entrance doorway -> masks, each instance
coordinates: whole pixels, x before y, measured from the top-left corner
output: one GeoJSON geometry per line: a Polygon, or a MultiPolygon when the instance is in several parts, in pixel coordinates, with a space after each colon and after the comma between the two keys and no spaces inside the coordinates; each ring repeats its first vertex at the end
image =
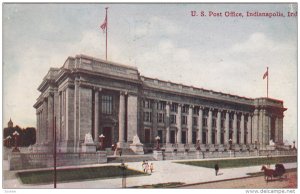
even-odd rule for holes
{"type": "Polygon", "coordinates": [[[103,135],[105,136],[104,140],[103,144],[104,143],[103,147],[106,148],[110,148],[112,145],[112,128],[110,127],[104,127],[103,130],[103,135]]]}
{"type": "Polygon", "coordinates": [[[151,138],[150,133],[150,129],[146,128],[148,129],[145,129],[145,143],[150,143],[150,136],[151,138]]]}
{"type": "Polygon", "coordinates": [[[171,130],[170,133],[170,143],[175,144],[175,130],[171,130]]]}

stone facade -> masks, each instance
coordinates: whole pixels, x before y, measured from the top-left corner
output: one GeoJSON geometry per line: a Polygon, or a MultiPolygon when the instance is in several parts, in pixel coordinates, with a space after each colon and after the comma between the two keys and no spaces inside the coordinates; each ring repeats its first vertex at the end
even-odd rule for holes
{"type": "Polygon", "coordinates": [[[51,152],[53,141],[53,132],[56,127],[57,146],[60,152],[80,152],[84,141],[85,134],[90,132],[96,145],[100,144],[99,135],[104,134],[103,146],[108,149],[115,143],[122,148],[129,148],[135,134],[139,137],[145,149],[152,149],[156,144],[155,137],[160,136],[161,147],[167,149],[194,149],[198,140],[200,148],[210,151],[221,151],[230,149],[241,150],[256,148],[262,150],[266,149],[271,139],[277,145],[283,144],[283,113],[286,109],[282,101],[268,98],[258,98],[254,99],[173,83],[141,76],[137,68],[98,59],[82,55],[78,55],[67,59],[61,68],[51,68],[38,88],[41,93],[35,104],[37,119],[37,150],[41,152],[51,152]]]}

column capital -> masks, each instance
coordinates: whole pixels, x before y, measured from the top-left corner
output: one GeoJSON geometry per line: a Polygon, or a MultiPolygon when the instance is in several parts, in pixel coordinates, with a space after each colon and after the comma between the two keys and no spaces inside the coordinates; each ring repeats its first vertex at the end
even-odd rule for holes
{"type": "Polygon", "coordinates": [[[128,94],[127,91],[120,91],[120,95],[127,95],[128,94]]]}
{"type": "Polygon", "coordinates": [[[93,89],[95,92],[99,92],[103,90],[101,89],[103,88],[94,86],[93,89]]]}
{"type": "Polygon", "coordinates": [[[166,105],[172,105],[172,101],[166,101],[166,105]]]}

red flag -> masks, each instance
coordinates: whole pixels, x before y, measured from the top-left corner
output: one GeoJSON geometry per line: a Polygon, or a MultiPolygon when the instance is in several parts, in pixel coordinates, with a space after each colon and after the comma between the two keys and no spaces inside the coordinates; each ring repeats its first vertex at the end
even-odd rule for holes
{"type": "Polygon", "coordinates": [[[104,33],[105,31],[105,30],[107,27],[107,16],[106,16],[104,21],[102,25],[100,27],[103,31],[104,33]]]}
{"type": "Polygon", "coordinates": [[[264,73],[263,78],[264,80],[268,75],[268,70],[264,73]]]}

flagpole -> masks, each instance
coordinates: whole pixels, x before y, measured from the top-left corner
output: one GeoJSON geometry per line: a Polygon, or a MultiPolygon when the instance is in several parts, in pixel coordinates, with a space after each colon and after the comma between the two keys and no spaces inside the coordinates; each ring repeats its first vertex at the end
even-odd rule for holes
{"type": "Polygon", "coordinates": [[[267,68],[267,99],[268,97],[268,87],[269,77],[268,66],[267,68]]]}
{"type": "Polygon", "coordinates": [[[104,8],[106,9],[106,62],[107,60],[107,35],[108,37],[107,32],[108,24],[107,11],[108,7],[104,8]]]}

